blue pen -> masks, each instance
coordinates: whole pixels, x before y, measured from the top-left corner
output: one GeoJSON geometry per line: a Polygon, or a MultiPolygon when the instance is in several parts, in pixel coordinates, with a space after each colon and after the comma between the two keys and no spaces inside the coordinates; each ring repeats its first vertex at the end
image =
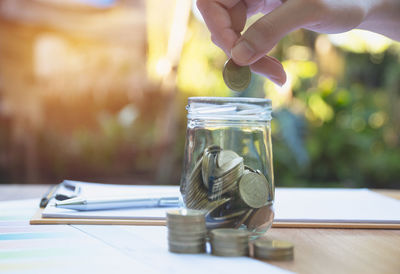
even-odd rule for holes
{"type": "Polygon", "coordinates": [[[179,197],[173,196],[169,196],[165,197],[137,197],[105,198],[91,198],[77,197],[69,199],[62,201],[57,201],[55,205],[59,208],[67,209],[71,209],[81,211],[99,210],[103,210],[125,208],[132,208],[155,207],[175,207],[179,206],[179,197]]]}

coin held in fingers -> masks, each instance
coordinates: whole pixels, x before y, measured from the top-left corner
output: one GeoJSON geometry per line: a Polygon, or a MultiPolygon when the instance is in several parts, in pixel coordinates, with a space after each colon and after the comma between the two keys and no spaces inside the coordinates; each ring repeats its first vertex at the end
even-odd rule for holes
{"type": "Polygon", "coordinates": [[[235,91],[243,91],[249,86],[251,79],[251,72],[249,66],[240,66],[234,63],[232,59],[230,59],[225,63],[223,71],[223,78],[226,85],[231,89],[235,91]]]}

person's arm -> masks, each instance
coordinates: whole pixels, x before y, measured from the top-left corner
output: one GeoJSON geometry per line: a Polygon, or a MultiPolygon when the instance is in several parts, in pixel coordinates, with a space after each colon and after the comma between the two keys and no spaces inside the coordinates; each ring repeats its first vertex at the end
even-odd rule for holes
{"type": "Polygon", "coordinates": [[[286,75],[281,64],[274,58],[266,55],[279,41],[286,34],[297,29],[304,28],[323,33],[338,33],[350,30],[357,27],[381,33],[400,40],[400,7],[399,0],[289,0],[281,2],[276,0],[198,0],[197,5],[211,33],[212,41],[224,50],[226,54],[232,58],[234,62],[240,65],[249,65],[254,72],[264,75],[277,84],[282,85],[286,80],[286,75]],[[245,31],[242,35],[240,33],[244,27],[247,17],[260,11],[265,14],[245,31]]]}

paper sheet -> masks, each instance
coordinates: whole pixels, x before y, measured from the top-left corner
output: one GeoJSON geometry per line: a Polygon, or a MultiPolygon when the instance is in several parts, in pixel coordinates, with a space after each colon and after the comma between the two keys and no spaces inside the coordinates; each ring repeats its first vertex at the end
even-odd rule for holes
{"type": "Polygon", "coordinates": [[[0,273],[19,274],[37,273],[46,274],[96,273],[101,274],[117,273],[176,274],[198,273],[217,274],[225,273],[240,274],[250,271],[252,273],[261,273],[284,274],[289,272],[269,264],[245,257],[239,258],[222,258],[204,254],[192,255],[179,255],[168,252],[166,231],[166,227],[122,226],[88,226],[52,225],[30,226],[28,220],[37,208],[39,200],[34,200],[0,202],[0,273]]]}
{"type": "MultiPolygon", "coordinates": [[[[277,188],[275,198],[275,221],[284,222],[320,222],[383,223],[400,223],[400,201],[375,193],[367,189],[329,189],[307,188],[277,188]]],[[[53,200],[43,212],[43,218],[55,217],[56,218],[95,218],[118,219],[149,219],[160,220],[165,219],[166,208],[122,209],[117,210],[91,211],[79,211],[56,208],[53,200]]],[[[179,187],[175,186],[127,186],[92,184],[82,184],[82,190],[86,196],[119,195],[130,195],[137,192],[143,193],[150,192],[173,194],[179,195],[179,187]]]]}
{"type": "Polygon", "coordinates": [[[275,221],[284,222],[338,222],[343,223],[347,222],[372,223],[400,223],[400,201],[390,198],[366,189],[329,189],[307,188],[277,188],[275,198],[275,221]]]}
{"type": "MultiPolygon", "coordinates": [[[[106,219],[140,219],[161,220],[165,219],[166,210],[171,209],[170,207],[166,208],[144,208],[105,210],[87,211],[79,211],[68,209],[64,209],[55,207],[55,201],[53,198],[44,210],[42,214],[42,218],[91,218],[95,219],[100,217],[106,219]]],[[[146,193],[153,197],[155,193],[162,195],[173,195],[177,197],[180,195],[179,188],[175,186],[142,186],[120,185],[112,185],[88,183],[79,183],[81,190],[80,194],[88,198],[95,197],[121,197],[146,196],[146,193]]],[[[69,193],[67,189],[61,187],[60,192],[63,193],[69,193]]]]}
{"type": "Polygon", "coordinates": [[[82,231],[125,253],[125,254],[147,266],[151,267],[156,271],[161,273],[192,274],[206,274],[214,273],[218,274],[225,273],[233,274],[254,273],[293,273],[254,259],[246,257],[223,257],[213,256],[209,254],[176,254],[168,252],[167,231],[167,227],[125,226],[104,226],[82,225],[72,225],[82,231]]]}
{"type": "Polygon", "coordinates": [[[119,250],[112,248],[103,242],[88,235],[73,227],[66,225],[55,226],[49,225],[33,226],[29,225],[29,219],[36,210],[39,203],[38,199],[0,202],[0,273],[18,274],[29,273],[53,274],[88,273],[97,273],[101,274],[116,273],[131,274],[134,267],[137,273],[161,273],[146,265],[142,264],[140,261],[134,260],[119,250]]]}

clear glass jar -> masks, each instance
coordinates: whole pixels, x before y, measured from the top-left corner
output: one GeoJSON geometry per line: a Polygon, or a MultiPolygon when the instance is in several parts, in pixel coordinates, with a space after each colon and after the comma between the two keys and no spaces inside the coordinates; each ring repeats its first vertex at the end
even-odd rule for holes
{"type": "Polygon", "coordinates": [[[206,210],[207,229],[227,227],[246,229],[256,236],[265,233],[271,225],[274,217],[273,205],[274,199],[274,181],[272,159],[271,128],[271,101],[267,99],[250,98],[204,97],[191,97],[188,101],[188,118],[183,171],[180,188],[185,208],[206,210]]]}

